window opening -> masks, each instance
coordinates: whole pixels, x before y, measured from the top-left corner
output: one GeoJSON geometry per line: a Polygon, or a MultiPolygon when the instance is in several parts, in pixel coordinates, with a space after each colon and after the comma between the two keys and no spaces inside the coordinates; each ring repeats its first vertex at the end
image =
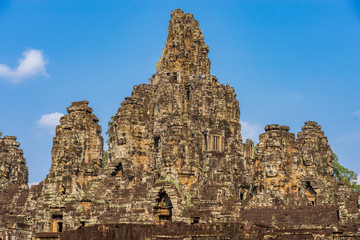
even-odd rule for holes
{"type": "Polygon", "coordinates": [[[220,151],[221,148],[220,147],[221,140],[220,142],[220,136],[213,136],[212,139],[212,150],[215,151],[220,151]]]}
{"type": "Polygon", "coordinates": [[[187,99],[189,102],[190,98],[190,94],[191,86],[190,85],[186,85],[185,89],[186,89],[187,99]]]}
{"type": "Polygon", "coordinates": [[[240,193],[240,200],[244,200],[244,193],[240,193]]]}
{"type": "Polygon", "coordinates": [[[60,187],[60,191],[63,195],[64,194],[66,193],[66,189],[63,183],[60,187]]]}
{"type": "Polygon", "coordinates": [[[111,176],[122,176],[123,174],[123,170],[122,163],[120,163],[116,165],[115,168],[114,172],[111,173],[111,176]]]}
{"type": "Polygon", "coordinates": [[[200,221],[200,217],[191,217],[191,225],[196,224],[198,224],[200,221]]]}
{"type": "Polygon", "coordinates": [[[306,190],[305,194],[308,201],[307,205],[310,206],[315,206],[316,204],[316,194],[317,194],[313,188],[312,187],[310,183],[311,182],[306,182],[306,190]]]}
{"type": "Polygon", "coordinates": [[[208,143],[207,138],[207,134],[204,134],[204,150],[208,150],[208,143]]]}
{"type": "Polygon", "coordinates": [[[160,140],[160,136],[155,136],[154,139],[154,147],[157,148],[158,148],[160,140]]]}

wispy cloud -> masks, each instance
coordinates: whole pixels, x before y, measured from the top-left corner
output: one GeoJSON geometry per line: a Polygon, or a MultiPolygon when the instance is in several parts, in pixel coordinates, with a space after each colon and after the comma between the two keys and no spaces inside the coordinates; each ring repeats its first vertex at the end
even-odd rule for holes
{"type": "Polygon", "coordinates": [[[23,57],[19,59],[19,65],[13,69],[8,66],[4,64],[0,64],[0,77],[10,81],[10,82],[17,83],[21,82],[27,78],[38,75],[48,76],[45,66],[48,61],[45,59],[41,50],[31,49],[23,52],[23,57]]]}
{"type": "Polygon", "coordinates": [[[36,136],[37,137],[41,138],[47,135],[53,135],[55,132],[55,127],[60,124],[60,118],[65,115],[63,114],[58,112],[54,112],[54,113],[45,114],[41,116],[40,120],[38,120],[34,123],[37,125],[36,136]]]}
{"type": "Polygon", "coordinates": [[[59,122],[61,117],[65,115],[64,114],[57,112],[53,113],[51,113],[42,115],[40,119],[41,120],[36,121],[38,127],[56,127],[61,122],[59,122]]]}
{"type": "Polygon", "coordinates": [[[242,127],[242,136],[244,140],[249,138],[250,139],[254,141],[256,144],[258,141],[258,137],[261,132],[261,128],[257,125],[255,124],[251,124],[245,121],[240,121],[240,123],[242,127]]]}

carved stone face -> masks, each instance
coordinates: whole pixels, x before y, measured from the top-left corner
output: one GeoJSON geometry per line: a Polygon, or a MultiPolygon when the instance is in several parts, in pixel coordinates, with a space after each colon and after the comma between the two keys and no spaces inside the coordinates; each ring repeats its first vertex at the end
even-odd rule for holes
{"type": "Polygon", "coordinates": [[[273,152],[266,156],[265,157],[264,161],[265,163],[265,171],[266,177],[271,178],[278,176],[280,168],[281,162],[281,156],[279,152],[273,152]]]}
{"type": "Polygon", "coordinates": [[[2,165],[1,167],[0,165],[0,180],[3,179],[9,179],[9,173],[10,175],[9,171],[9,167],[7,166],[2,165]]]}
{"type": "Polygon", "coordinates": [[[313,164],[315,163],[314,159],[315,155],[314,157],[313,154],[307,150],[304,150],[302,156],[304,165],[307,166],[315,165],[313,164]]]}
{"type": "Polygon", "coordinates": [[[270,178],[275,177],[278,175],[278,171],[276,162],[269,162],[271,163],[266,163],[265,168],[265,170],[266,176],[270,178]]]}

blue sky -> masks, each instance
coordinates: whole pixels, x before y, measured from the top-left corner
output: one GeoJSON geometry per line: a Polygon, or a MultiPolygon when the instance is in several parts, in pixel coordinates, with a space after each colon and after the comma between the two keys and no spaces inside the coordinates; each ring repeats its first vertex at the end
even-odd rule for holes
{"type": "Polygon", "coordinates": [[[216,75],[223,84],[229,83],[235,89],[241,108],[242,133],[257,142],[257,136],[267,124],[277,123],[290,126],[290,131],[297,133],[306,120],[317,121],[323,128],[331,146],[343,165],[360,173],[360,22],[360,1],[313,0],[213,1],[209,0],[151,1],[38,0],[14,1],[0,0],[0,133],[17,136],[26,157],[30,175],[29,182],[38,182],[44,179],[51,164],[52,139],[55,135],[54,126],[59,116],[66,113],[66,109],[72,101],[87,100],[100,120],[104,139],[109,118],[116,113],[125,97],[130,95],[134,85],[145,83],[156,72],[155,65],[160,57],[166,38],[170,11],[177,8],[193,13],[205,35],[205,41],[210,48],[209,58],[212,62],[211,74],[216,75]]]}

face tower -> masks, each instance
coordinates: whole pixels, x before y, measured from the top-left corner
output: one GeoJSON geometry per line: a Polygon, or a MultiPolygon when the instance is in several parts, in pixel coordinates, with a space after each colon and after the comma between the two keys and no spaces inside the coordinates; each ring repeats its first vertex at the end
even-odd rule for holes
{"type": "MultiPolygon", "coordinates": [[[[198,23],[192,15],[178,9],[171,12],[167,40],[160,59],[157,65],[157,73],[149,80],[149,84],[135,86],[131,96],[125,99],[115,116],[109,131],[109,158],[106,163],[106,168],[110,176],[120,178],[133,184],[147,185],[145,189],[151,189],[150,203],[162,199],[165,193],[172,207],[172,218],[179,219],[190,206],[200,206],[200,201],[207,201],[215,205],[221,200],[225,204],[230,199],[240,195],[238,191],[241,182],[245,182],[246,176],[240,175],[238,171],[246,166],[244,158],[244,145],[240,133],[241,127],[239,123],[240,113],[239,105],[233,88],[220,84],[215,76],[210,75],[210,61],[207,56],[209,51],[198,23]]],[[[205,211],[193,217],[205,215],[205,211]]],[[[160,211],[155,210],[155,215],[160,211]]]]}

